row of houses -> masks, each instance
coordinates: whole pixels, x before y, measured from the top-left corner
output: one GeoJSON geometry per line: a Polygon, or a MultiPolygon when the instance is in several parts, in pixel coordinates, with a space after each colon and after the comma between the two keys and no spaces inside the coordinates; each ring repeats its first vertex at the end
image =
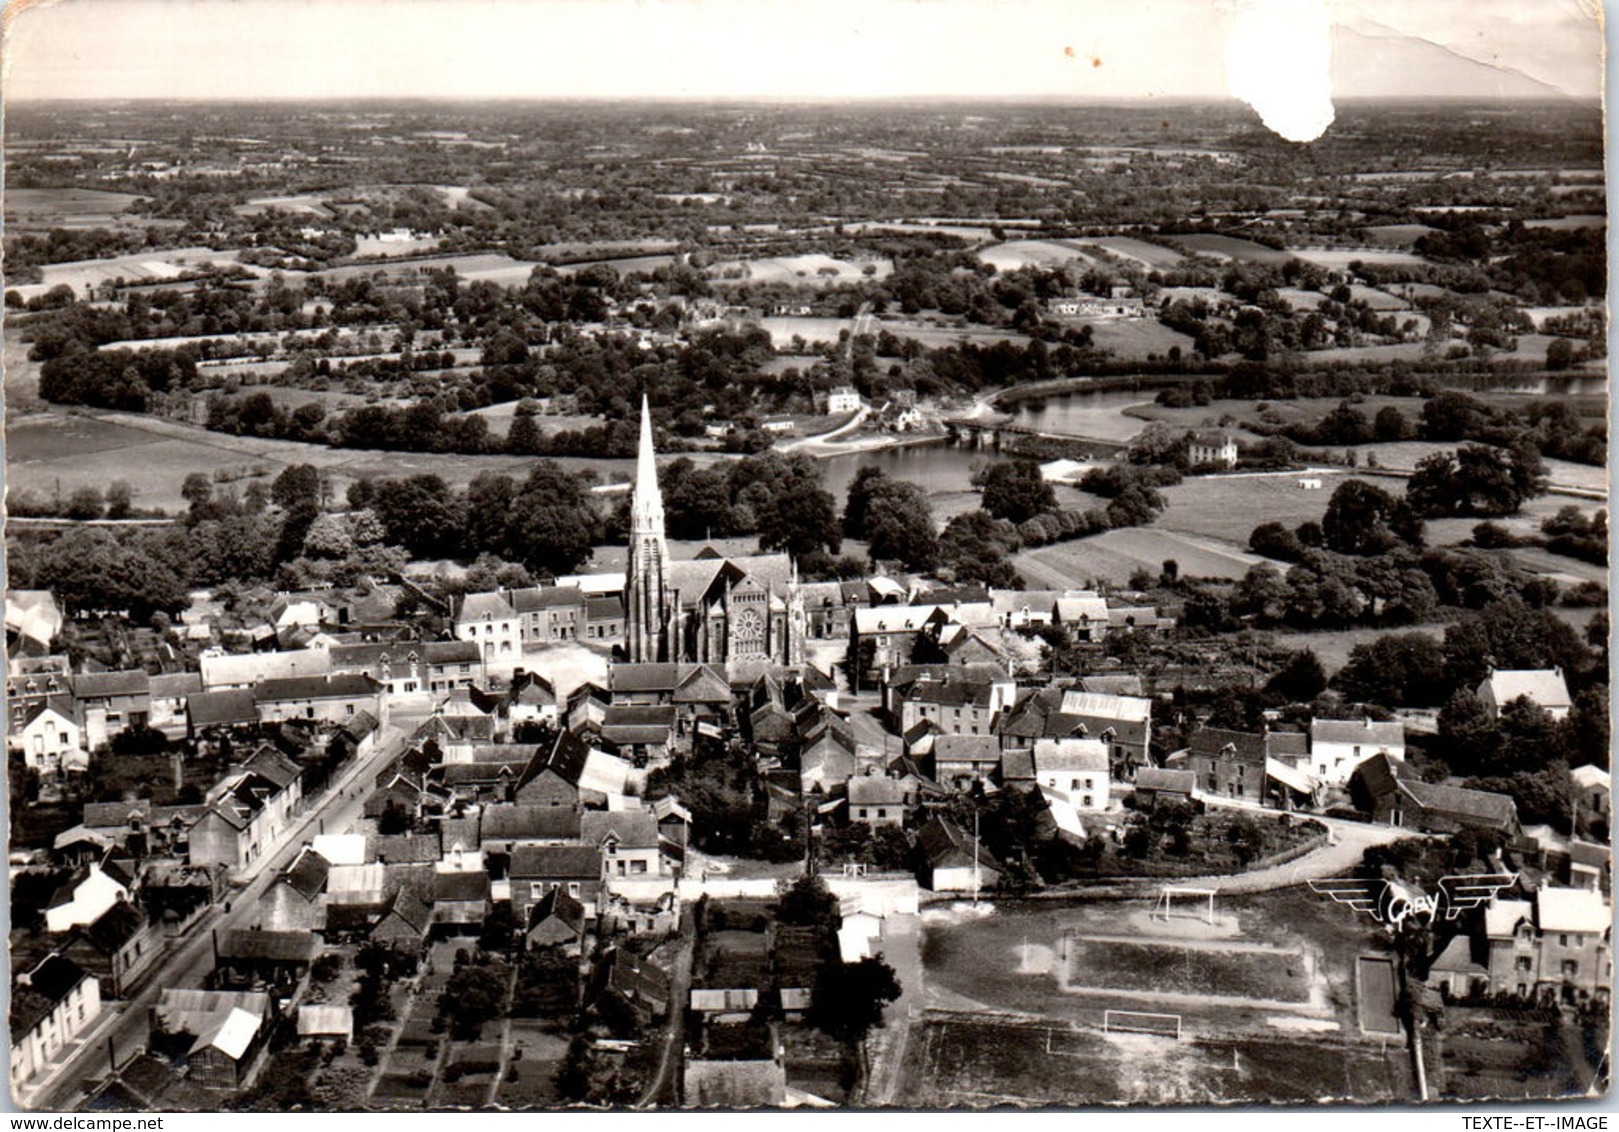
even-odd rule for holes
{"type": "Polygon", "coordinates": [[[895,671],[922,660],[937,659],[952,663],[1007,663],[1006,651],[997,638],[1000,631],[1028,632],[1048,626],[1064,627],[1075,641],[1101,643],[1110,632],[1127,630],[1153,634],[1173,626],[1173,620],[1162,615],[1156,607],[1130,603],[1086,590],[1044,591],[985,590],[977,586],[906,593],[891,600],[854,609],[849,625],[851,679],[862,687],[886,683],[895,671]]]}
{"type": "MultiPolygon", "coordinates": [[[[389,702],[387,693],[398,688],[405,674],[393,673],[389,682],[377,679],[357,663],[334,663],[325,649],[202,657],[202,672],[151,675],[144,670],[71,674],[61,666],[28,665],[8,677],[8,746],[22,755],[27,766],[48,778],[85,770],[89,754],[126,729],[154,728],[173,738],[197,738],[213,730],[294,721],[330,724],[363,730],[362,740],[387,722],[389,702]]],[[[447,686],[463,678],[458,673],[433,682],[447,686]]],[[[442,658],[441,666],[459,668],[463,662],[442,658]]],[[[465,682],[472,681],[471,664],[466,662],[465,682]]],[[[417,646],[424,654],[432,645],[417,646]]]]}

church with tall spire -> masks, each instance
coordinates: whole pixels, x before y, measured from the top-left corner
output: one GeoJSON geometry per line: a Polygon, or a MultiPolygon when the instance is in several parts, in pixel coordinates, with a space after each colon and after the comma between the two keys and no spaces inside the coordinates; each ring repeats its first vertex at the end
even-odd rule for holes
{"type": "Polygon", "coordinates": [[[755,661],[779,665],[802,665],[808,625],[796,569],[787,555],[778,553],[728,557],[706,547],[694,558],[674,562],[668,554],[663,503],[657,475],[650,408],[643,395],[636,476],[631,498],[629,547],[624,596],[626,607],[626,659],[635,663],[724,663],[734,671],[755,661]]]}
{"type": "Polygon", "coordinates": [[[626,584],[626,631],[629,659],[638,663],[666,662],[677,658],[670,655],[667,568],[668,560],[663,503],[657,477],[649,403],[643,394],[636,475],[631,504],[630,540],[626,584]]]}

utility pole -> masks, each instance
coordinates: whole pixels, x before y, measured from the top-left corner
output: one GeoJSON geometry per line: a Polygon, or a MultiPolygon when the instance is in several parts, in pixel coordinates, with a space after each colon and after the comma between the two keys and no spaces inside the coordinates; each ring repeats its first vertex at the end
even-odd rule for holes
{"type": "Polygon", "coordinates": [[[978,845],[979,823],[979,812],[975,805],[974,814],[973,843],[973,904],[975,908],[978,906],[980,889],[980,871],[978,845]]]}

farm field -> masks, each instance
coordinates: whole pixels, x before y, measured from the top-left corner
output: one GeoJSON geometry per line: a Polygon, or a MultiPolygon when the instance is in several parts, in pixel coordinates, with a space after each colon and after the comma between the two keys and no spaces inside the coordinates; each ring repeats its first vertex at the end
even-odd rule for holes
{"type": "Polygon", "coordinates": [[[1220,546],[1208,539],[1157,528],[1121,528],[1087,538],[1018,553],[1010,560],[1030,585],[1039,588],[1074,588],[1102,579],[1122,586],[1137,569],[1145,569],[1156,576],[1167,558],[1178,562],[1181,578],[1240,578],[1255,564],[1266,560],[1233,547],[1220,546]]]}
{"type": "Polygon", "coordinates": [[[721,285],[745,282],[762,283],[776,283],[818,287],[857,281],[864,278],[883,278],[892,272],[893,266],[890,260],[875,260],[868,263],[837,259],[824,254],[807,254],[790,257],[772,257],[719,263],[708,269],[707,274],[711,281],[721,285]],[[728,274],[738,269],[742,272],[741,277],[732,277],[728,274]],[[867,265],[873,268],[871,275],[865,274],[867,265]]]}
{"type": "Polygon", "coordinates": [[[21,284],[7,290],[15,290],[25,299],[40,295],[54,286],[66,285],[81,293],[88,287],[93,288],[122,279],[128,283],[154,282],[177,278],[204,266],[226,266],[238,263],[239,254],[236,250],[216,251],[202,246],[135,253],[121,256],[44,265],[41,269],[42,281],[36,284],[21,284]]]}
{"type": "MultiPolygon", "coordinates": [[[[103,489],[115,478],[132,484],[135,507],[179,511],[186,505],[179,492],[184,477],[194,470],[231,479],[256,474],[272,478],[290,464],[307,463],[330,473],[338,497],[354,479],[432,473],[459,487],[484,470],[521,477],[533,463],[532,458],[500,455],[473,456],[346,449],[288,441],[228,436],[176,422],[130,414],[98,413],[93,416],[50,413],[9,420],[7,428],[7,488],[51,497],[59,486],[64,497],[82,485],[103,489]]],[[[628,479],[634,461],[563,457],[557,462],[574,472],[589,467],[610,481],[628,479]]]]}
{"type": "Polygon", "coordinates": [[[520,285],[526,282],[537,263],[514,259],[499,252],[431,257],[394,265],[356,264],[323,270],[315,274],[328,281],[338,281],[369,276],[376,272],[391,275],[453,268],[464,283],[485,280],[504,286],[520,285]]]}
{"type": "MultiPolygon", "coordinates": [[[[1293,651],[1308,649],[1314,653],[1329,676],[1334,675],[1347,664],[1351,651],[1357,645],[1371,642],[1391,632],[1386,628],[1351,628],[1339,630],[1313,632],[1278,632],[1273,636],[1277,647],[1293,651]]],[[[1400,627],[1399,632],[1426,632],[1437,639],[1442,638],[1446,623],[1429,624],[1400,627]]]]}
{"type": "MultiPolygon", "coordinates": [[[[244,385],[244,392],[263,392],[278,406],[291,410],[308,403],[320,403],[330,412],[354,408],[368,403],[367,397],[335,390],[320,391],[269,384],[259,386],[247,381],[244,385]]],[[[380,399],[370,403],[386,404],[396,406],[409,403],[392,399],[380,399]]]]}
{"type": "Polygon", "coordinates": [[[645,239],[611,240],[598,240],[574,243],[545,244],[533,248],[533,254],[544,260],[609,260],[616,257],[672,252],[678,245],[677,241],[650,237],[645,239]]]}
{"type": "MultiPolygon", "coordinates": [[[[1436,452],[1454,451],[1459,445],[1452,442],[1413,441],[1374,443],[1357,447],[1363,465],[1367,454],[1375,455],[1379,469],[1409,471],[1423,458],[1436,452]]],[[[1550,483],[1554,485],[1564,485],[1584,490],[1605,492],[1607,488],[1607,474],[1604,468],[1554,459],[1545,459],[1545,463],[1550,483]]],[[[1307,453],[1312,450],[1307,447],[1302,450],[1307,453]]]]}
{"type": "Polygon", "coordinates": [[[3,371],[4,407],[8,418],[44,405],[38,393],[40,363],[28,358],[29,344],[21,340],[15,333],[0,334],[0,367],[3,371]]]}
{"type": "Polygon", "coordinates": [[[1172,267],[1182,263],[1185,257],[1173,249],[1131,237],[1117,236],[1083,241],[1084,246],[1094,246],[1126,259],[1134,261],[1148,268],[1172,267]]]}
{"type": "Polygon", "coordinates": [[[212,438],[198,429],[200,439],[187,440],[92,416],[49,413],[9,419],[6,430],[6,490],[50,500],[59,492],[64,499],[79,487],[103,488],[120,478],[132,486],[136,508],[182,509],[185,504],[180,495],[181,482],[189,472],[246,476],[253,469],[262,467],[272,476],[285,465],[264,461],[230,445],[231,438],[212,438]]]}
{"type": "Polygon", "coordinates": [[[1365,231],[1370,238],[1378,242],[1399,246],[1408,246],[1416,240],[1438,230],[1424,224],[1386,224],[1366,227],[1365,231]]]}
{"type": "Polygon", "coordinates": [[[980,249],[977,254],[980,261],[994,266],[999,272],[1007,272],[1031,265],[1046,268],[1077,262],[1087,266],[1097,263],[1095,257],[1085,254],[1074,241],[1044,240],[1014,240],[980,249]]]}
{"type": "MultiPolygon", "coordinates": [[[[605,424],[605,418],[598,416],[567,414],[546,415],[536,413],[534,420],[543,436],[563,431],[580,430],[605,424]]],[[[491,434],[501,436],[507,434],[520,401],[508,401],[454,415],[482,417],[488,422],[491,434]]]]}
{"type": "Polygon", "coordinates": [[[379,237],[361,237],[356,240],[355,258],[386,257],[396,257],[425,254],[435,250],[441,242],[438,237],[414,237],[407,240],[384,240],[379,237]]]}
{"type": "MultiPolygon", "coordinates": [[[[1523,547],[1510,550],[1506,552],[1518,566],[1533,573],[1549,576],[1565,585],[1571,585],[1585,580],[1607,585],[1611,579],[1607,566],[1585,562],[1535,547],[1523,547]]],[[[1583,612],[1578,610],[1558,610],[1565,615],[1583,612]]]]}
{"type": "Polygon", "coordinates": [[[1277,295],[1295,312],[1308,312],[1317,310],[1327,298],[1322,292],[1291,287],[1277,288],[1277,295]]]}
{"type": "Polygon", "coordinates": [[[1004,341],[1020,347],[1027,345],[1030,339],[1022,334],[1009,331],[1000,331],[979,327],[939,327],[881,318],[878,323],[879,329],[886,329],[901,339],[914,339],[929,348],[951,347],[965,341],[979,345],[987,345],[1004,341]]]}
{"type": "Polygon", "coordinates": [[[335,215],[327,205],[324,197],[317,194],[277,196],[253,198],[233,209],[237,215],[248,217],[262,215],[273,210],[287,214],[324,219],[331,219],[335,215]]]}
{"type": "Polygon", "coordinates": [[[9,188],[4,196],[4,218],[7,228],[26,230],[34,228],[88,228],[131,223],[177,226],[182,222],[125,215],[137,197],[133,194],[81,188],[9,188]]]}
{"type": "Polygon", "coordinates": [[[1191,356],[1194,340],[1191,336],[1164,326],[1155,319],[1100,319],[1080,320],[1091,327],[1095,346],[1126,358],[1146,358],[1149,354],[1166,355],[1173,347],[1179,347],[1185,356],[1191,356]]]}
{"type": "Polygon", "coordinates": [[[771,358],[760,367],[761,373],[773,376],[780,376],[790,369],[795,368],[805,373],[818,362],[825,360],[821,355],[811,354],[794,354],[780,355],[771,358]]]}
{"type": "MultiPolygon", "coordinates": [[[[1251,530],[1262,523],[1275,521],[1291,527],[1308,520],[1319,521],[1339,481],[1353,473],[1346,469],[1316,469],[1313,477],[1323,480],[1321,489],[1300,489],[1298,472],[1187,477],[1182,483],[1159,489],[1170,506],[1159,518],[1156,528],[1226,542],[1238,547],[1246,547],[1251,530]]],[[[1188,571],[1188,562],[1181,560],[1183,574],[1188,571]]]]}
{"type": "Polygon", "coordinates": [[[847,232],[885,231],[919,233],[938,233],[956,236],[966,240],[987,240],[992,238],[991,228],[984,226],[957,225],[899,221],[861,221],[842,225],[847,232]]]}
{"type": "Polygon", "coordinates": [[[1352,262],[1380,265],[1420,265],[1428,263],[1424,258],[1410,251],[1388,248],[1293,248],[1290,252],[1294,257],[1330,270],[1346,269],[1352,262]]]}
{"type": "Polygon", "coordinates": [[[763,318],[759,320],[761,326],[771,335],[772,345],[778,349],[791,346],[794,336],[800,337],[808,345],[819,343],[837,343],[840,332],[851,329],[853,319],[780,316],[763,318]]]}
{"type": "MultiPolygon", "coordinates": [[[[1149,421],[1160,421],[1179,429],[1226,427],[1241,432],[1240,423],[1266,420],[1281,424],[1316,422],[1343,403],[1343,398],[1296,398],[1292,399],[1218,399],[1208,405],[1179,407],[1162,405],[1152,401],[1129,407],[1125,412],[1130,416],[1149,421]],[[1238,425],[1221,425],[1220,421],[1235,421],[1238,425]]],[[[1411,421],[1419,419],[1425,402],[1420,398],[1371,394],[1354,403],[1353,408],[1370,418],[1383,408],[1391,406],[1398,409],[1411,421]]]]}
{"type": "Polygon", "coordinates": [[[608,259],[559,265],[556,269],[559,275],[567,276],[599,265],[610,267],[622,276],[634,273],[647,273],[674,263],[674,257],[669,255],[651,255],[616,259],[608,259]]]}
{"type": "Polygon", "coordinates": [[[1353,347],[1336,347],[1310,352],[1311,360],[1339,362],[1386,362],[1396,360],[1414,361],[1421,358],[1424,346],[1419,342],[1353,347]]]}
{"type": "Polygon", "coordinates": [[[380,346],[399,328],[397,323],[376,323],[363,327],[341,327],[310,329],[294,329],[256,333],[244,332],[229,334],[198,335],[120,340],[106,343],[98,348],[106,350],[175,349],[185,346],[212,344],[263,344],[273,349],[282,343],[312,341],[330,333],[338,344],[352,348],[357,344],[371,343],[380,346]]]}
{"type": "Polygon", "coordinates": [[[1532,306],[1521,308],[1523,313],[1529,318],[1538,331],[1547,319],[1585,314],[1588,312],[1593,314],[1604,315],[1603,309],[1599,307],[1575,306],[1532,306]]]}
{"type": "Polygon", "coordinates": [[[1524,227],[1557,230],[1571,230],[1602,227],[1606,225],[1607,219],[1605,215],[1588,214],[1542,219],[1533,219],[1524,221],[1524,227]]]}
{"type": "Polygon", "coordinates": [[[1364,301],[1371,309],[1384,312],[1410,309],[1410,304],[1402,298],[1382,289],[1358,283],[1350,284],[1351,296],[1353,300],[1364,301]]]}
{"type": "Polygon", "coordinates": [[[1290,257],[1288,252],[1282,251],[1245,239],[1209,233],[1188,234],[1171,237],[1180,245],[1197,254],[1228,260],[1273,265],[1285,263],[1290,257]]]}

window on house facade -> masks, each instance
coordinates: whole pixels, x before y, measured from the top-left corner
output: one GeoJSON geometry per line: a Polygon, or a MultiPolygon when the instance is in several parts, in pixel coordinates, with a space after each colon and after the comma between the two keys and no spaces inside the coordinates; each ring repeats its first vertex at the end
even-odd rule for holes
{"type": "Polygon", "coordinates": [[[1515,962],[1515,970],[1521,972],[1529,972],[1532,968],[1532,961],[1530,957],[1526,956],[1519,956],[1515,962]]]}
{"type": "Polygon", "coordinates": [[[630,872],[633,874],[645,874],[647,871],[647,861],[638,859],[630,862],[630,872]]]}
{"type": "Polygon", "coordinates": [[[1563,976],[1568,977],[1575,977],[1578,973],[1578,962],[1575,960],[1563,960],[1561,967],[1563,976]]]}
{"type": "Polygon", "coordinates": [[[1569,947],[1569,942],[1570,936],[1566,933],[1560,933],[1559,938],[1559,947],[1569,947]]]}

